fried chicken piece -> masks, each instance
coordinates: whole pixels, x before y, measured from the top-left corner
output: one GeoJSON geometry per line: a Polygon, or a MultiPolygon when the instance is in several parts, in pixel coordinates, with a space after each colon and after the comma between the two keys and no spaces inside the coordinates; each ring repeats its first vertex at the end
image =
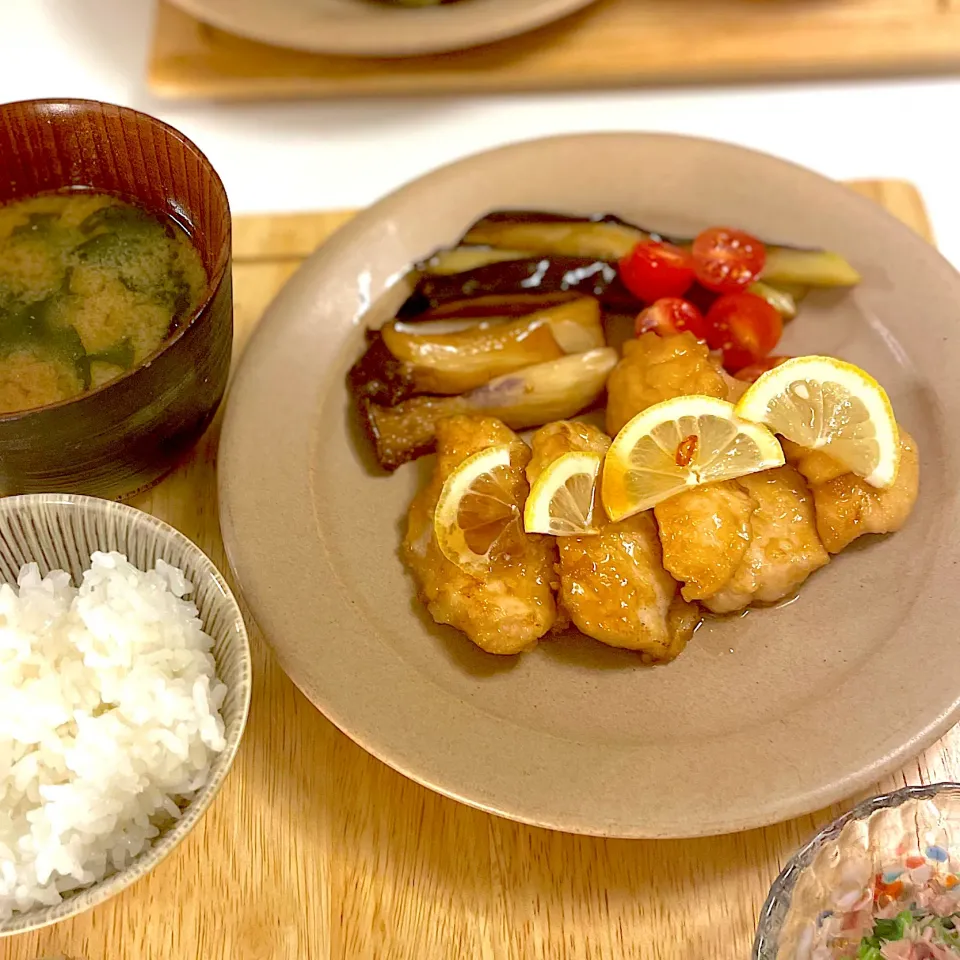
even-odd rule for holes
{"type": "Polygon", "coordinates": [[[604,455],[612,442],[608,436],[596,427],[590,424],[577,421],[556,421],[547,424],[536,431],[531,439],[531,458],[526,470],[527,479],[531,485],[550,464],[564,454],[572,452],[586,452],[604,455]]]}
{"type": "Polygon", "coordinates": [[[810,485],[827,482],[848,473],[848,469],[824,451],[809,449],[783,437],[779,437],[786,461],[797,468],[810,485]]]}
{"type": "Polygon", "coordinates": [[[741,565],[751,541],[751,519],[758,505],[754,497],[735,481],[724,481],[691,488],[654,506],[666,571],[683,584],[682,594],[685,599],[692,600],[713,596],[727,584],[741,565]]]}
{"type": "Polygon", "coordinates": [[[696,339],[691,332],[686,331],[675,336],[661,337],[654,333],[646,333],[623,344],[623,356],[608,378],[606,421],[607,433],[613,437],[634,416],[656,403],[684,395],[699,394],[725,399],[729,398],[730,388],[717,360],[710,356],[708,347],[696,339]]]}
{"type": "MultiPolygon", "coordinates": [[[[679,597],[677,582],[663,569],[660,545],[650,511],[615,523],[607,520],[598,504],[600,533],[592,536],[558,538],[561,605],[581,632],[610,646],[640,651],[645,659],[660,661],[672,659],[682,651],[700,621],[699,610],[679,597]]],[[[611,442],[600,430],[586,424],[563,421],[543,426],[532,438],[533,455],[526,472],[531,483],[554,460],[565,453],[575,451],[604,453],[611,442]]]]}
{"type": "Polygon", "coordinates": [[[877,489],[844,468],[822,451],[810,451],[788,442],[784,443],[784,453],[809,480],[814,500],[818,533],[826,549],[832,554],[839,553],[861,535],[892,533],[902,528],[912,511],[919,490],[919,457],[915,441],[907,432],[900,429],[901,459],[898,475],[892,487],[884,490],[877,489]]]}
{"type": "Polygon", "coordinates": [[[672,660],[682,651],[700,621],[697,605],[688,603],[679,595],[677,582],[664,570],[656,526],[649,510],[621,521],[606,524],[597,536],[560,538],[561,602],[579,631],[610,646],[640,651],[653,661],[672,660]]]}
{"type": "Polygon", "coordinates": [[[801,474],[793,467],[785,466],[740,478],[736,481],[757,504],[750,518],[750,542],[741,562],[728,583],[717,592],[703,601],[706,607],[714,613],[726,613],[742,609],[754,601],[769,603],[782,599],[807,579],[809,575],[829,562],[829,556],[818,536],[812,496],[801,474]]]}
{"type": "Polygon", "coordinates": [[[530,450],[516,434],[496,418],[459,416],[440,420],[437,426],[437,460],[434,474],[427,486],[416,495],[409,508],[407,532],[401,552],[419,584],[419,595],[436,621],[462,630],[478,647],[493,654],[515,654],[531,647],[554,625],[557,613],[554,597],[556,550],[552,537],[525,534],[520,528],[512,540],[509,554],[493,559],[482,578],[469,574],[443,556],[434,534],[433,517],[445,479],[464,459],[490,446],[507,443],[514,447],[508,479],[517,489],[521,505],[528,491],[524,469],[530,458],[530,450]]]}

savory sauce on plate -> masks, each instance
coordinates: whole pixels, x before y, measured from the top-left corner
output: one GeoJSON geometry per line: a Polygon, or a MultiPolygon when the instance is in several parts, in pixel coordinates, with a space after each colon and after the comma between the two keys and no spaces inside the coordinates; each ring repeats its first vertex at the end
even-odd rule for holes
{"type": "Polygon", "coordinates": [[[199,254],[181,227],[110,195],[75,191],[29,198],[0,207],[0,413],[16,412],[68,399],[113,380],[144,361],[193,313],[203,296],[208,280],[199,254]]]}

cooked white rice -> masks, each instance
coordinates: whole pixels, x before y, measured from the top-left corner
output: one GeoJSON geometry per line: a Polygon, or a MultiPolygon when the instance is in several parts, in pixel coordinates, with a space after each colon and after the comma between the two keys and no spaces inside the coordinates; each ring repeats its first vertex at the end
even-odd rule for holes
{"type": "Polygon", "coordinates": [[[211,638],[203,631],[196,606],[186,598],[193,589],[181,571],[158,559],[155,570],[141,573],[119,553],[94,553],[78,591],[63,570],[41,577],[36,563],[22,567],[17,586],[0,585],[0,920],[41,904],[57,904],[65,893],[101,879],[128,865],[159,833],[158,825],[180,815],[180,808],[208,779],[213,756],[224,749],[224,724],[219,712],[227,689],[216,679],[211,638]]]}

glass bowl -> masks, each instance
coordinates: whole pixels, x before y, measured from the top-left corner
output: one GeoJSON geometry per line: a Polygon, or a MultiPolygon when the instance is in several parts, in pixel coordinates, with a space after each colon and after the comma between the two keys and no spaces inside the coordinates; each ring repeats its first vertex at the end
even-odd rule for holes
{"type": "Polygon", "coordinates": [[[884,883],[893,885],[907,876],[919,883],[932,876],[941,876],[947,890],[960,884],[960,783],[940,783],[910,787],[867,800],[823,829],[792,858],[775,881],[763,907],[753,949],[752,960],[816,960],[814,941],[817,930],[834,912],[848,909],[871,889],[878,874],[884,883]]]}

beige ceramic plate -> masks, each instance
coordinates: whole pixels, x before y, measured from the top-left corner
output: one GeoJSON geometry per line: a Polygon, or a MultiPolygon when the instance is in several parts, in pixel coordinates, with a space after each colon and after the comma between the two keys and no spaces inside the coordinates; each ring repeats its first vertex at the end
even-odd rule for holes
{"type": "Polygon", "coordinates": [[[465,0],[425,9],[395,7],[372,0],[192,0],[173,0],[177,5],[202,20],[234,33],[267,43],[324,53],[359,56],[400,57],[458,50],[510,37],[540,27],[591,4],[595,0],[465,0]]]}
{"type": "Polygon", "coordinates": [[[621,134],[562,138],[516,145],[454,164],[399,190],[358,217],[308,261],[273,304],[246,352],[229,401],[220,463],[224,537],[242,589],[286,670],[314,704],[363,747],[407,775],[456,799],[527,822],[577,832],[633,837],[687,836],[732,831],[798,815],[851,794],[902,763],[951,726],[960,705],[957,482],[958,464],[960,278],[931,247],[876,206],[827,179],[770,157],[723,144],[668,136],[621,134]],[[785,353],[822,352],[860,363],[880,378],[922,452],[922,492],[910,524],[896,536],[849,550],[808,582],[793,604],[703,626],[677,662],[647,669],[633,656],[581,638],[544,642],[528,656],[501,660],[481,652],[454,631],[435,626],[414,599],[414,587],[398,557],[401,517],[429,462],[408,465],[389,478],[372,474],[365,446],[355,434],[343,376],[362,348],[364,312],[410,262],[457,237],[475,217],[504,206],[576,212],[608,211],[679,236],[710,224],[736,224],[769,239],[841,250],[864,274],[856,291],[810,294],[784,340],[785,353]]]}

